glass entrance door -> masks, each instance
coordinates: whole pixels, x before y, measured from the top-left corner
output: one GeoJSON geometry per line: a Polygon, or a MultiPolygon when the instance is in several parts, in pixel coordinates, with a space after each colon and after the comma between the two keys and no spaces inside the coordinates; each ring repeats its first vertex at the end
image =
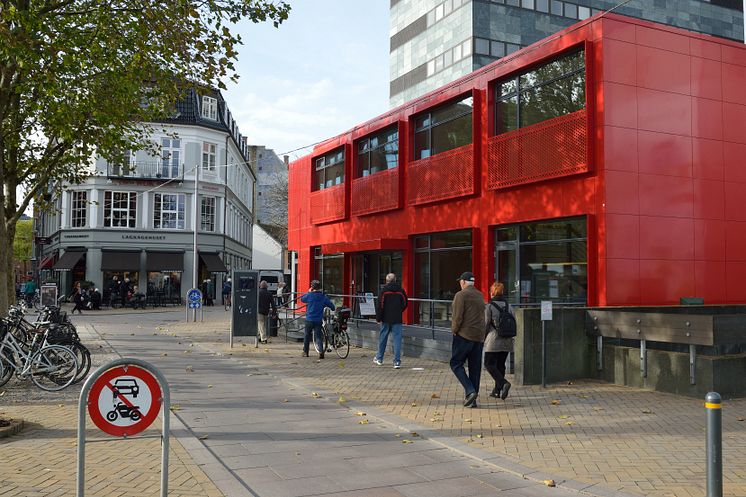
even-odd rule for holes
{"type": "Polygon", "coordinates": [[[505,290],[505,294],[506,300],[511,303],[520,303],[520,283],[518,275],[518,269],[519,265],[518,260],[518,252],[516,243],[502,243],[497,246],[496,251],[496,281],[503,283],[505,290]]]}

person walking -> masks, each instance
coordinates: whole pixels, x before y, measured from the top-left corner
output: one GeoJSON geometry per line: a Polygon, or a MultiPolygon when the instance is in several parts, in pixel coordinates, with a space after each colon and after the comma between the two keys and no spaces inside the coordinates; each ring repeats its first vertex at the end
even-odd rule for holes
{"type": "Polygon", "coordinates": [[[394,273],[389,273],[386,277],[386,284],[381,290],[376,308],[376,322],[382,326],[379,333],[379,344],[377,353],[373,361],[378,366],[383,365],[383,359],[388,340],[390,334],[393,334],[393,368],[398,370],[401,366],[402,322],[402,314],[407,307],[408,299],[404,289],[398,284],[394,273]]]}
{"type": "Polygon", "coordinates": [[[453,335],[452,348],[452,356],[450,362],[450,367],[465,391],[465,399],[463,404],[465,407],[476,408],[481,376],[483,343],[485,338],[484,313],[484,300],[481,292],[474,287],[475,279],[472,272],[464,272],[458,279],[461,290],[455,294],[452,306],[452,323],[451,327],[453,335]],[[465,369],[465,363],[468,368],[468,375],[465,369]]]}
{"type": "Polygon", "coordinates": [[[231,278],[227,278],[222,287],[222,297],[225,311],[232,307],[232,285],[231,278]]]}
{"type": "Polygon", "coordinates": [[[75,304],[71,312],[71,316],[77,310],[81,315],[84,308],[84,296],[82,291],[80,282],[76,282],[73,288],[72,300],[75,304]]]}
{"type": "Polygon", "coordinates": [[[486,307],[484,313],[486,337],[484,344],[484,366],[495,381],[495,386],[489,396],[506,400],[512,384],[505,379],[506,365],[506,360],[509,354],[513,351],[515,331],[515,323],[513,309],[506,301],[504,297],[504,284],[499,282],[493,282],[490,288],[490,301],[486,307]]]}
{"type": "Polygon", "coordinates": [[[259,285],[258,302],[258,314],[257,319],[259,339],[261,343],[268,343],[267,327],[267,323],[271,308],[273,313],[276,313],[276,308],[272,294],[268,291],[268,281],[262,280],[259,285]]]}
{"type": "Polygon", "coordinates": [[[319,353],[319,359],[324,359],[324,346],[322,336],[322,329],[323,313],[325,308],[335,309],[334,305],[321,289],[321,283],[317,280],[313,280],[307,293],[301,297],[301,302],[306,303],[306,316],[305,331],[303,349],[303,356],[308,358],[311,339],[314,339],[319,353]]]}
{"type": "Polygon", "coordinates": [[[26,283],[25,290],[24,288],[26,302],[30,305],[33,304],[34,299],[37,287],[33,279],[29,279],[26,283]]]}

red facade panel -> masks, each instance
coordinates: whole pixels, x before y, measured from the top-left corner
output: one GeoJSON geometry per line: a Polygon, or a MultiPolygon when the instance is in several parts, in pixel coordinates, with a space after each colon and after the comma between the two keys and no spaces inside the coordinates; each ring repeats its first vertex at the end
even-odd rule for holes
{"type": "Polygon", "coordinates": [[[488,189],[498,189],[575,174],[584,173],[589,170],[587,153],[588,141],[587,111],[581,110],[570,114],[545,121],[539,124],[491,137],[488,141],[488,189]]]}
{"type": "Polygon", "coordinates": [[[419,205],[474,194],[474,162],[473,145],[470,144],[423,159],[410,162],[408,166],[408,205],[419,205]]]}
{"type": "Polygon", "coordinates": [[[351,214],[357,216],[385,211],[398,208],[399,206],[399,168],[394,168],[364,177],[356,178],[352,181],[351,196],[351,214]]]}
{"type": "Polygon", "coordinates": [[[314,224],[318,224],[342,220],[345,218],[345,185],[342,184],[310,193],[311,221],[314,224]]]}

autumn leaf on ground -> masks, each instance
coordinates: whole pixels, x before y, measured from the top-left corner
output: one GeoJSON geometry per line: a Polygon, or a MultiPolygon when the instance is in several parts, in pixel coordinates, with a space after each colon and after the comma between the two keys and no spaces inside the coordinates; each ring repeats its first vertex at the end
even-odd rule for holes
{"type": "Polygon", "coordinates": [[[181,408],[179,404],[174,404],[170,406],[170,410],[173,411],[177,411],[181,410],[181,408]]]}
{"type": "Polygon", "coordinates": [[[213,385],[209,384],[208,383],[208,388],[213,388],[213,385]]]}
{"type": "Polygon", "coordinates": [[[557,399],[555,399],[551,401],[551,405],[559,405],[561,404],[561,400],[557,399]]]}
{"type": "Polygon", "coordinates": [[[543,480],[543,482],[546,486],[551,487],[555,487],[556,485],[555,481],[551,479],[546,479],[548,480],[543,480]]]}
{"type": "Polygon", "coordinates": [[[431,397],[432,399],[436,399],[440,398],[440,395],[437,393],[432,393],[431,397]]]}
{"type": "Polygon", "coordinates": [[[653,412],[649,409],[643,409],[641,412],[645,414],[653,414],[653,412]]]}
{"type": "Polygon", "coordinates": [[[437,418],[436,418],[431,418],[430,421],[433,422],[440,422],[444,420],[437,418]]]}
{"type": "MultiPolygon", "coordinates": [[[[737,421],[741,422],[745,420],[746,419],[742,417],[738,417],[737,420],[737,421]]],[[[3,396],[1,395],[5,392],[1,393],[0,392],[0,396],[3,396]]]]}
{"type": "Polygon", "coordinates": [[[357,411],[355,415],[358,416],[366,416],[366,413],[361,411],[357,411]]]}
{"type": "Polygon", "coordinates": [[[321,398],[321,395],[316,392],[312,392],[312,394],[311,394],[313,398],[321,398]]]}
{"type": "Polygon", "coordinates": [[[404,439],[400,441],[404,444],[409,444],[414,443],[413,441],[406,439],[404,439]]]}
{"type": "Polygon", "coordinates": [[[557,418],[561,419],[567,419],[570,417],[567,415],[562,415],[557,418]]]}
{"type": "Polygon", "coordinates": [[[419,437],[420,435],[416,432],[412,432],[409,434],[413,437],[419,437]]]}
{"type": "Polygon", "coordinates": [[[570,421],[569,421],[564,424],[567,426],[573,426],[574,424],[574,422],[570,421]]]}
{"type": "Polygon", "coordinates": [[[289,402],[288,399],[283,399],[282,402],[285,403],[289,402]]]}
{"type": "Polygon", "coordinates": [[[363,420],[361,420],[357,423],[363,425],[369,424],[369,420],[365,419],[363,420]]]}
{"type": "Polygon", "coordinates": [[[186,371],[187,372],[191,372],[189,373],[193,372],[193,366],[189,365],[187,365],[185,369],[186,371]]]}
{"type": "Polygon", "coordinates": [[[417,407],[417,404],[413,402],[412,404],[411,402],[411,407],[417,407]]]}
{"type": "Polygon", "coordinates": [[[338,368],[344,368],[345,366],[344,362],[339,362],[338,364],[338,368]]]}
{"type": "Polygon", "coordinates": [[[471,423],[474,421],[470,418],[466,419],[463,421],[467,423],[471,423]]]}
{"type": "Polygon", "coordinates": [[[347,399],[342,395],[340,395],[338,401],[338,403],[343,403],[347,402],[347,399]]]}
{"type": "Polygon", "coordinates": [[[207,440],[209,437],[209,435],[204,435],[199,437],[199,440],[207,440]]]}
{"type": "Polygon", "coordinates": [[[476,434],[476,438],[480,438],[479,439],[483,438],[483,435],[481,434],[476,434]]]}
{"type": "Polygon", "coordinates": [[[401,436],[401,435],[397,433],[398,434],[394,434],[394,435],[396,438],[400,438],[401,436]]]}

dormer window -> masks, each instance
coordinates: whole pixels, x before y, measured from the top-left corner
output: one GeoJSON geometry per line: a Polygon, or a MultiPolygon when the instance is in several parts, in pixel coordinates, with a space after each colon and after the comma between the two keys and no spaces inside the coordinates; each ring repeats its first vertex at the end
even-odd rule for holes
{"type": "Polygon", "coordinates": [[[202,118],[217,121],[217,99],[209,96],[202,96],[202,105],[201,114],[202,118]]]}

